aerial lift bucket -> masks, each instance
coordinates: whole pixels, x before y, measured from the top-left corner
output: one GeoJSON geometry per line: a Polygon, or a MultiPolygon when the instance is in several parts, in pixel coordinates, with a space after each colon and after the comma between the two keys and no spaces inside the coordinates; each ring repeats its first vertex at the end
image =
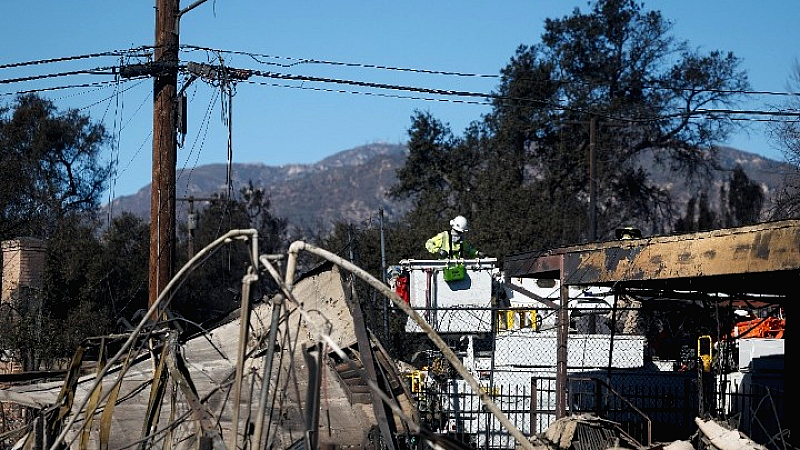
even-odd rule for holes
{"type": "Polygon", "coordinates": [[[447,282],[463,280],[465,277],[466,271],[464,265],[460,263],[454,264],[448,264],[443,270],[443,276],[445,281],[447,282]]]}

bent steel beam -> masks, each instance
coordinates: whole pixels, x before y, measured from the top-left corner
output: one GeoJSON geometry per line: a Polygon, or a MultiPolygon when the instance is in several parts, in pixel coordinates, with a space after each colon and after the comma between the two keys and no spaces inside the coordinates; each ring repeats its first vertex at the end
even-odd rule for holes
{"type": "Polygon", "coordinates": [[[534,450],[530,439],[536,439],[527,437],[511,422],[464,366],[453,351],[425,320],[386,285],[358,266],[332,253],[301,241],[296,241],[290,245],[286,276],[286,286],[292,286],[295,274],[297,257],[300,251],[304,250],[329,261],[344,268],[363,280],[383,295],[387,297],[400,309],[418,324],[452,366],[478,396],[486,407],[520,444],[526,450],[534,450]]]}

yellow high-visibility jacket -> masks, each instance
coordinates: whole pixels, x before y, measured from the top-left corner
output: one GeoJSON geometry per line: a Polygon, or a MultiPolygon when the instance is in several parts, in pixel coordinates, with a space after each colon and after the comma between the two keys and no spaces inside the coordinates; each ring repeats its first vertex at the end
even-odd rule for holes
{"type": "Polygon", "coordinates": [[[425,245],[427,250],[438,258],[443,257],[439,254],[441,249],[448,253],[444,258],[473,258],[477,256],[478,250],[470,244],[464,240],[460,242],[453,242],[449,230],[437,234],[428,240],[425,245]]]}

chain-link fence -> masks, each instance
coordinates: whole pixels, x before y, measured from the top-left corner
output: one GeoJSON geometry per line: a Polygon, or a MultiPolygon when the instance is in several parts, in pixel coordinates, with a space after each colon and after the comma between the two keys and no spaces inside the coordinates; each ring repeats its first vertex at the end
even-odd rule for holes
{"type": "MultiPolygon", "coordinates": [[[[709,348],[706,325],[715,319],[713,310],[662,301],[647,302],[621,295],[600,295],[587,291],[571,296],[566,313],[557,308],[539,303],[520,306],[418,308],[419,313],[441,333],[511,421],[526,435],[543,433],[556,418],[556,375],[559,341],[558,324],[560,315],[569,319],[566,339],[568,380],[565,395],[567,413],[591,413],[615,423],[619,433],[643,445],[689,438],[696,429],[695,417],[717,417],[739,423],[742,431],[768,446],[771,440],[777,442],[782,411],[782,391],[774,388],[764,391],[752,383],[743,388],[743,380],[712,374],[725,372],[719,347],[709,348]]],[[[451,434],[480,448],[512,448],[517,444],[486,410],[464,382],[445,370],[433,375],[435,365],[416,360],[433,380],[419,393],[422,417],[428,417],[433,429],[451,434]]],[[[412,333],[417,329],[413,326],[404,331],[412,333]]]]}
{"type": "MultiPolygon", "coordinates": [[[[484,407],[479,398],[462,380],[442,379],[427,383],[424,388],[415,390],[414,395],[420,410],[420,416],[426,426],[447,434],[478,448],[516,448],[516,442],[509,432],[501,427],[499,421],[484,407]]],[[[486,388],[493,400],[515,426],[527,436],[543,432],[555,418],[555,401],[556,395],[555,378],[530,378],[528,385],[514,384],[496,384],[486,388]]]]}
{"type": "MultiPolygon", "coordinates": [[[[716,417],[741,425],[739,429],[765,445],[781,440],[779,424],[783,416],[782,390],[774,383],[749,376],[747,380],[726,375],[741,369],[732,361],[737,342],[729,340],[734,308],[714,299],[698,296],[613,289],[609,287],[569,287],[563,291],[556,280],[519,279],[498,281],[476,265],[464,281],[441,281],[438,267],[424,261],[412,262],[408,266],[398,267],[397,292],[404,291],[411,306],[437,331],[516,427],[528,435],[543,433],[556,419],[558,402],[566,406],[566,413],[592,413],[617,424],[618,432],[643,445],[689,438],[696,429],[695,417],[716,417]],[[566,390],[555,392],[559,355],[566,358],[566,390]],[[562,298],[565,294],[568,300],[562,310],[562,298]]],[[[422,420],[434,431],[451,434],[480,448],[513,448],[516,444],[459,376],[447,368],[437,351],[426,339],[418,325],[384,307],[381,297],[363,296],[372,299],[364,308],[371,329],[389,348],[393,356],[407,364],[409,379],[418,379],[414,390],[422,420]]]]}

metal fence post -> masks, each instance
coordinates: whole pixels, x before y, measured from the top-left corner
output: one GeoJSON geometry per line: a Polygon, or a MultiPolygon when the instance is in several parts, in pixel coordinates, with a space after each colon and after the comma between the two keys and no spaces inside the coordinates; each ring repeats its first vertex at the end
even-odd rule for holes
{"type": "Polygon", "coordinates": [[[600,417],[604,417],[603,413],[602,400],[602,387],[598,379],[593,380],[595,386],[596,408],[596,414],[600,417]]]}
{"type": "Polygon", "coordinates": [[[537,389],[537,378],[532,376],[531,381],[531,388],[530,411],[530,435],[535,435],[537,432],[537,412],[538,408],[537,389]]]}

